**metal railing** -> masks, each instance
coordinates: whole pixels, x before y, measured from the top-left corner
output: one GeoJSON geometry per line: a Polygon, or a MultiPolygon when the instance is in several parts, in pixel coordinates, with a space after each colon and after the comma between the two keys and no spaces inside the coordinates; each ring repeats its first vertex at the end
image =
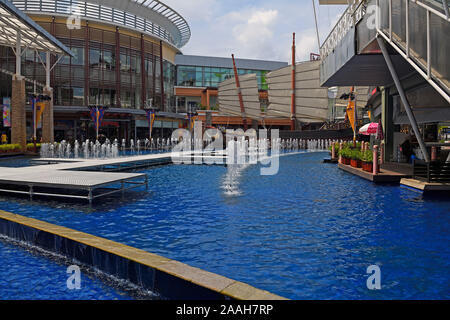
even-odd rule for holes
{"type": "Polygon", "coordinates": [[[180,33],[181,39],[176,41],[174,36],[164,28],[147,19],[124,11],[99,4],[90,3],[86,1],[68,0],[64,1],[50,0],[10,0],[14,5],[21,10],[27,13],[47,13],[68,16],[75,14],[83,18],[119,25],[150,34],[168,42],[175,46],[180,47],[187,43],[191,35],[189,27],[184,19],[172,10],[172,14],[165,17],[166,11],[170,8],[165,11],[157,11],[158,8],[152,9],[163,18],[169,22],[174,24],[180,33]],[[174,21],[174,15],[178,20],[174,21]]]}
{"type": "Polygon", "coordinates": [[[347,8],[344,12],[341,17],[328,36],[320,48],[321,60],[324,60],[335,49],[338,44],[351,28],[355,26],[363,17],[366,11],[365,0],[353,0],[351,4],[347,8]]]}
{"type": "MultiPolygon", "coordinates": [[[[448,24],[450,20],[445,13],[441,12],[429,4],[430,1],[418,0],[403,0],[405,5],[405,24],[401,26],[405,28],[405,39],[400,39],[403,37],[394,36],[393,25],[393,0],[388,0],[388,17],[382,16],[382,10],[380,6],[380,0],[376,0],[376,15],[377,33],[383,37],[419,74],[425,78],[434,89],[450,103],[450,90],[447,84],[436,75],[437,71],[432,69],[432,48],[431,35],[432,29],[431,25],[432,15],[436,16],[442,19],[448,24]],[[411,42],[413,36],[410,31],[410,7],[411,3],[414,3],[426,12],[425,30],[426,46],[426,53],[413,52],[411,42]],[[382,22],[382,18],[386,19],[387,27],[383,29],[382,22]]],[[[420,23],[420,21],[415,21],[415,23],[420,23]]]]}
{"type": "MultiPolygon", "coordinates": [[[[404,4],[406,8],[405,12],[401,12],[405,17],[404,25],[400,17],[394,16],[393,11],[393,0],[388,0],[388,6],[387,15],[381,8],[380,4],[381,0],[372,1],[368,0],[353,0],[347,8],[321,47],[321,59],[324,60],[328,55],[332,53],[347,33],[359,23],[366,14],[370,4],[375,2],[376,12],[376,27],[377,33],[383,37],[397,52],[413,66],[415,70],[425,78],[438,92],[442,96],[450,103],[450,95],[449,82],[447,74],[446,65],[443,65],[444,70],[437,70],[437,68],[433,68],[432,61],[433,45],[432,40],[432,29],[432,20],[437,17],[446,23],[450,22],[450,18],[448,15],[448,4],[446,0],[395,0],[396,7],[404,4]],[[420,35],[410,35],[411,3],[413,3],[421,9],[425,10],[424,32],[426,33],[426,47],[423,54],[419,52],[411,49],[411,40],[413,36],[418,37],[420,35]],[[394,24],[399,25],[406,30],[406,33],[404,41],[399,40],[392,28],[394,24]],[[386,28],[382,28],[382,18],[387,26],[386,28]]],[[[419,24],[420,20],[413,23],[419,24]]],[[[370,13],[373,14],[372,9],[370,13]]]]}

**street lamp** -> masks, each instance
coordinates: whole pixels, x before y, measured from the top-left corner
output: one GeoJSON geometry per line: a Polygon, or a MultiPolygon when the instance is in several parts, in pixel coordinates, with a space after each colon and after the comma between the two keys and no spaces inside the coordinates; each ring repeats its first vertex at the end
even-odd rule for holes
{"type": "Polygon", "coordinates": [[[152,133],[154,122],[156,117],[156,113],[160,110],[158,108],[153,106],[153,99],[148,99],[144,108],[144,109],[146,112],[147,118],[149,122],[149,136],[150,146],[152,142],[152,133]]]}
{"type": "MultiPolygon", "coordinates": [[[[33,115],[33,135],[34,153],[38,152],[37,151],[37,147],[36,143],[37,137],[37,127],[38,123],[37,108],[37,104],[41,102],[44,102],[51,101],[51,97],[50,96],[41,94],[42,95],[32,94],[29,97],[31,104],[33,115]]],[[[40,108],[40,114],[41,116],[43,112],[45,108],[46,107],[41,105],[40,108]]]]}

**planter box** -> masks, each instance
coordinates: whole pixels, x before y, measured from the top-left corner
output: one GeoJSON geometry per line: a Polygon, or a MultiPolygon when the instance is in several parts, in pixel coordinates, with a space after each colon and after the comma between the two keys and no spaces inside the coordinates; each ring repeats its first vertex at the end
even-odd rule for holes
{"type": "Polygon", "coordinates": [[[350,164],[351,164],[352,167],[357,168],[361,168],[361,161],[359,160],[354,160],[352,159],[350,164]]]}
{"type": "Polygon", "coordinates": [[[362,165],[363,170],[367,172],[373,172],[373,164],[372,162],[368,163],[369,162],[363,162],[362,165]]]}
{"type": "Polygon", "coordinates": [[[345,165],[350,165],[351,164],[351,160],[347,158],[342,157],[342,163],[345,165]]]}

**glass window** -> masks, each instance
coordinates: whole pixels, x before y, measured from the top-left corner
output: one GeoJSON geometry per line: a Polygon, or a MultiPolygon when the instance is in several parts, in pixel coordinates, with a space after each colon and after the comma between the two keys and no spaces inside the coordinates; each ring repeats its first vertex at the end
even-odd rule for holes
{"type": "Polygon", "coordinates": [[[211,81],[217,83],[215,84],[222,82],[223,80],[222,81],[223,76],[221,72],[215,72],[217,73],[212,73],[211,76],[211,81]]]}
{"type": "Polygon", "coordinates": [[[89,88],[89,99],[88,104],[91,105],[97,104],[100,101],[97,101],[98,97],[99,88],[89,88]]]}
{"type": "Polygon", "coordinates": [[[84,88],[80,87],[73,87],[73,104],[77,106],[83,106],[84,104],[84,88]]]}
{"type": "Polygon", "coordinates": [[[116,102],[116,91],[113,89],[103,89],[103,93],[102,96],[103,100],[103,104],[106,106],[110,106],[115,104],[116,102]]]}
{"type": "Polygon", "coordinates": [[[130,57],[131,71],[135,73],[141,73],[141,58],[136,56],[132,56],[130,57]]]}
{"type": "Polygon", "coordinates": [[[125,54],[121,54],[120,57],[120,70],[123,72],[129,72],[131,70],[130,61],[130,56],[129,56],[125,54]]]}
{"type": "MultiPolygon", "coordinates": [[[[190,67],[182,66],[178,68],[178,75],[177,84],[181,86],[191,86],[191,87],[196,85],[196,75],[197,75],[195,67],[190,67]]],[[[199,80],[201,81],[201,77],[199,80]]]]}
{"type": "Polygon", "coordinates": [[[101,54],[100,50],[96,49],[90,49],[89,54],[89,62],[91,67],[97,67],[100,65],[101,59],[101,54]]]}
{"type": "Polygon", "coordinates": [[[115,70],[115,54],[111,51],[104,51],[103,54],[103,60],[104,68],[108,70],[115,70]]]}
{"type": "Polygon", "coordinates": [[[131,108],[132,103],[131,92],[129,91],[121,91],[121,107],[124,108],[131,108]]]}
{"type": "Polygon", "coordinates": [[[74,65],[84,65],[84,48],[82,48],[72,47],[71,50],[72,51],[74,55],[71,62],[74,65]]]}

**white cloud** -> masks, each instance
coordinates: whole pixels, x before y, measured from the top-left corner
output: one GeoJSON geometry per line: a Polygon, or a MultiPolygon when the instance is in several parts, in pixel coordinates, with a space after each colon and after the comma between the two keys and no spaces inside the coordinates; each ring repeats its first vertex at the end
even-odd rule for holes
{"type": "Polygon", "coordinates": [[[234,16],[238,22],[232,29],[232,35],[237,46],[235,49],[243,56],[258,58],[263,58],[269,55],[274,55],[274,50],[273,45],[274,39],[274,30],[278,17],[278,10],[249,10],[243,13],[232,13],[231,16],[234,16]]]}
{"type": "MultiPolygon", "coordinates": [[[[310,0],[166,0],[162,1],[184,16],[191,27],[192,35],[191,39],[186,46],[181,49],[186,54],[228,57],[233,53],[239,58],[291,61],[292,32],[295,32],[297,37],[297,61],[303,61],[309,59],[309,54],[318,52],[312,5],[310,0]]],[[[323,41],[328,34],[343,10],[341,6],[317,6],[321,41],[323,41]]]]}
{"type": "Polygon", "coordinates": [[[215,14],[215,12],[218,7],[218,0],[167,0],[162,1],[180,14],[186,19],[187,19],[189,24],[193,21],[211,21],[215,14]]]}

